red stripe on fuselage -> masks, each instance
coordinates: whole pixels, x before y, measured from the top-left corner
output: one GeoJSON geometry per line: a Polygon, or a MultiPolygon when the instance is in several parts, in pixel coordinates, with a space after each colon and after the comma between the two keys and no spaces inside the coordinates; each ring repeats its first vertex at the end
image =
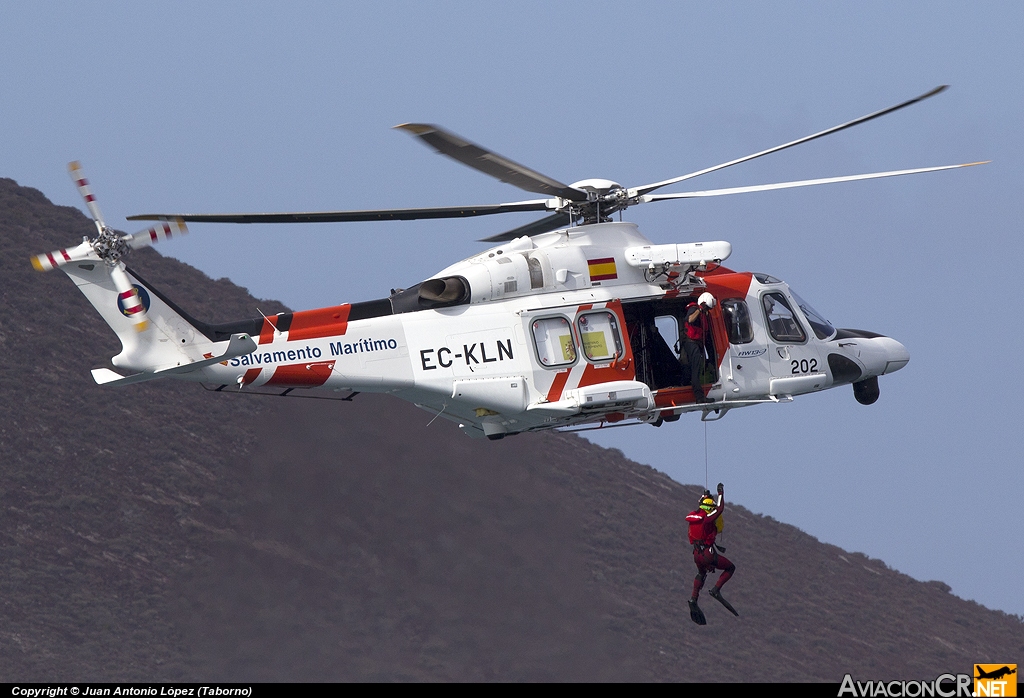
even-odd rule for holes
{"type": "MultiPolygon", "coordinates": [[[[683,387],[672,387],[659,389],[654,396],[656,407],[663,408],[689,405],[695,403],[695,398],[692,387],[687,386],[683,387]]],[[[710,384],[703,386],[706,392],[710,388],[710,384]]]]}
{"type": "Polygon", "coordinates": [[[305,340],[346,334],[349,314],[351,309],[351,304],[342,305],[294,313],[289,330],[289,340],[305,340]]]}
{"type": "Polygon", "coordinates": [[[752,278],[752,274],[748,272],[735,273],[720,267],[713,272],[704,274],[697,273],[704,279],[709,291],[718,299],[727,298],[746,298],[752,278]]]}
{"type": "Polygon", "coordinates": [[[276,326],[279,321],[279,315],[273,316],[273,319],[264,316],[264,322],[261,328],[259,339],[259,343],[260,345],[272,343],[274,339],[276,326]]]}
{"type": "Polygon", "coordinates": [[[251,383],[255,381],[259,376],[263,368],[258,367],[248,369],[243,376],[241,384],[243,386],[251,383]]]}
{"type": "Polygon", "coordinates": [[[272,377],[267,381],[266,385],[301,387],[320,387],[330,378],[335,362],[328,361],[282,366],[277,367],[272,377]]]}
{"type": "Polygon", "coordinates": [[[561,396],[570,374],[570,369],[566,369],[555,375],[553,383],[548,392],[547,397],[548,402],[555,402],[561,399],[561,396]]]}
{"type": "MultiPolygon", "coordinates": [[[[587,386],[605,382],[635,379],[635,367],[632,350],[627,336],[626,325],[620,301],[614,300],[606,303],[606,309],[615,314],[620,330],[620,334],[624,343],[622,355],[600,368],[593,364],[587,363],[579,382],[579,387],[587,386]]],[[[581,305],[577,317],[591,307],[588,305],[581,305]]]]}
{"type": "MultiPolygon", "coordinates": [[[[748,272],[735,273],[722,266],[710,273],[703,275],[708,290],[719,301],[732,298],[745,299],[748,292],[752,278],[752,274],[748,272]]],[[[720,303],[716,303],[715,307],[710,311],[712,335],[720,367],[723,363],[729,350],[729,341],[726,331],[720,303]]]]}

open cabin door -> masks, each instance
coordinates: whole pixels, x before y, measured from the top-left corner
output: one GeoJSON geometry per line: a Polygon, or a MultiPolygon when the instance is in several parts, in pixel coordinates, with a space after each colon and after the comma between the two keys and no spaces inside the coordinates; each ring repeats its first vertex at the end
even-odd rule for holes
{"type": "MultiPolygon", "coordinates": [[[[684,312],[687,305],[697,299],[686,296],[668,299],[647,300],[624,304],[623,308],[626,318],[629,339],[636,359],[636,380],[646,383],[653,391],[690,386],[688,368],[680,364],[681,337],[684,331],[684,312]]],[[[712,328],[705,340],[706,366],[702,382],[706,387],[718,381],[718,367],[722,353],[719,338],[721,322],[720,312],[717,306],[709,312],[712,328]]]]}

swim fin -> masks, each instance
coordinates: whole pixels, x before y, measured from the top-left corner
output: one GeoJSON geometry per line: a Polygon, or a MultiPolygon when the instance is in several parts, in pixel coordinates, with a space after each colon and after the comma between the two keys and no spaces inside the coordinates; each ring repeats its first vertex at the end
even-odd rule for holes
{"type": "Polygon", "coordinates": [[[688,601],[691,619],[698,625],[706,625],[707,623],[704,613],[699,607],[696,600],[692,599],[688,601]]]}
{"type": "Polygon", "coordinates": [[[710,596],[718,601],[737,617],[739,616],[738,612],[733,607],[722,595],[718,587],[712,587],[709,591],[710,596]]]}

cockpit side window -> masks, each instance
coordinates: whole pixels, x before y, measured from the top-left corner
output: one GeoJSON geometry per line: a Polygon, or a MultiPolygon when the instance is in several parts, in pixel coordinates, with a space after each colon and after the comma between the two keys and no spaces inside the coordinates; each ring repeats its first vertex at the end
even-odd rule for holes
{"type": "Polygon", "coordinates": [[[762,302],[771,336],[778,342],[799,343],[807,340],[804,332],[784,295],[778,291],[762,295],[762,302]]]}
{"type": "Polygon", "coordinates": [[[817,338],[821,340],[826,340],[833,336],[836,332],[835,328],[819,313],[797,294],[791,290],[791,294],[810,325],[817,338]]]}
{"type": "Polygon", "coordinates": [[[735,345],[748,343],[753,340],[753,329],[747,303],[741,299],[727,299],[720,302],[728,336],[730,343],[735,345]]]}

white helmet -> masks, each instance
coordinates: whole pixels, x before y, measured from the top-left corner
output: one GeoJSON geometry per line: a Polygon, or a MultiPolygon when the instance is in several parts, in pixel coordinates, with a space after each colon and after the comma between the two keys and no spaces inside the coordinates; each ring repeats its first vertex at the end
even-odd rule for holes
{"type": "Polygon", "coordinates": [[[704,292],[699,296],[698,300],[698,304],[705,307],[709,309],[714,307],[716,302],[715,298],[712,294],[708,292],[704,292]]]}

